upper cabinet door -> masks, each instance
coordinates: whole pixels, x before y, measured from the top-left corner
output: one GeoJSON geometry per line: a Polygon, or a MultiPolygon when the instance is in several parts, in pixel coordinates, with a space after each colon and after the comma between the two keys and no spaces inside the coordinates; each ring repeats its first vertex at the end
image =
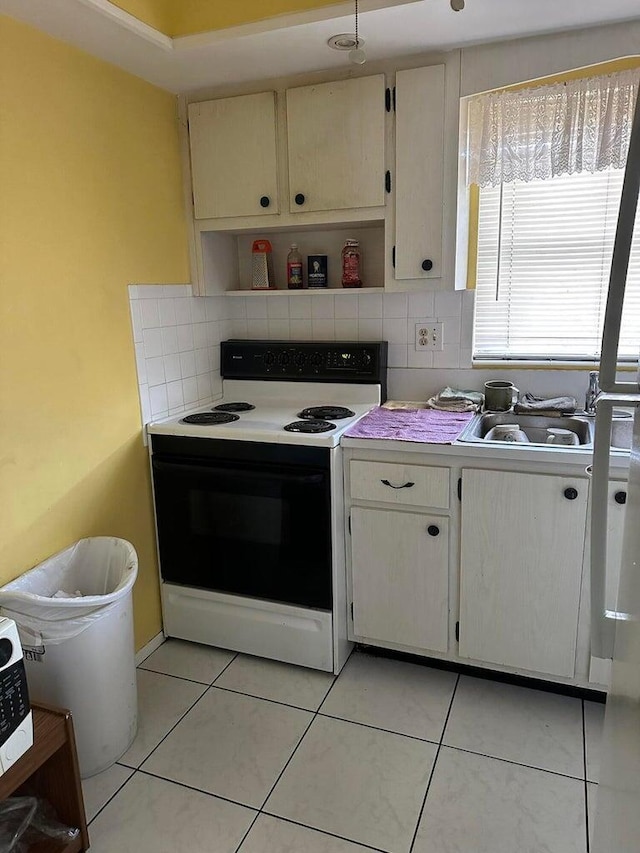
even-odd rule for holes
{"type": "Polygon", "coordinates": [[[274,214],[279,212],[277,169],[275,92],[256,94],[190,104],[188,110],[190,148],[195,217],[199,219],[274,214]]]}
{"type": "Polygon", "coordinates": [[[438,278],[442,276],[445,85],[445,69],[444,64],[397,72],[396,77],[396,170],[395,189],[396,211],[395,244],[395,279],[438,278]]]}
{"type": "Polygon", "coordinates": [[[290,207],[292,212],[317,211],[381,206],[385,204],[385,172],[384,149],[385,125],[385,75],[371,76],[291,89],[286,92],[290,207]]]}

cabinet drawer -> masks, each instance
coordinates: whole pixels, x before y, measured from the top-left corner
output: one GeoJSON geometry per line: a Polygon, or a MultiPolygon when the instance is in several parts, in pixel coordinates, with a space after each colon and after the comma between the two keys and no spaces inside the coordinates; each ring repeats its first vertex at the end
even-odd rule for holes
{"type": "Polygon", "coordinates": [[[362,461],[352,461],[350,465],[351,491],[351,498],[375,501],[383,501],[389,503],[449,509],[449,469],[445,468],[362,461]]]}

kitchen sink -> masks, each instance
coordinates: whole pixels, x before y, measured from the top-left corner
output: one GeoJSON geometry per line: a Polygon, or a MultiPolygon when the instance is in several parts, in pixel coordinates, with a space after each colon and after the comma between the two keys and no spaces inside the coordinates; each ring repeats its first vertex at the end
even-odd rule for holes
{"type": "Polygon", "coordinates": [[[559,428],[572,431],[578,438],[578,445],[569,446],[557,444],[553,445],[554,449],[570,450],[576,447],[592,448],[593,444],[594,426],[593,419],[582,418],[575,416],[554,417],[528,414],[516,414],[512,412],[478,414],[467,426],[457,441],[473,443],[482,442],[487,444],[514,447],[521,447],[547,445],[547,430],[551,428],[559,428]],[[529,443],[507,442],[485,438],[492,428],[500,425],[517,423],[529,439],[529,443]]]}

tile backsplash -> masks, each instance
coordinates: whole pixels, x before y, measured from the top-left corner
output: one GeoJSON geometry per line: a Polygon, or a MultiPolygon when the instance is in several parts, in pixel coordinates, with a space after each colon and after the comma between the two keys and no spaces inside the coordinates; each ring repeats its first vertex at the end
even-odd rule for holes
{"type": "Polygon", "coordinates": [[[251,296],[228,297],[232,333],[234,337],[304,340],[387,340],[389,344],[389,367],[394,368],[439,367],[444,368],[471,368],[474,291],[429,293],[329,294],[265,297],[251,296]],[[414,344],[415,324],[427,320],[443,322],[443,351],[416,352],[414,344]]]}
{"type": "Polygon", "coordinates": [[[474,291],[415,293],[334,293],[193,297],[190,285],[132,285],[129,290],[143,424],[209,403],[221,396],[220,341],[230,337],[281,340],[387,340],[389,344],[389,397],[397,399],[424,400],[447,385],[481,391],[485,380],[498,377],[512,381],[521,390],[545,396],[572,394],[582,401],[588,371],[572,370],[472,369],[474,291]],[[443,323],[443,351],[418,352],[415,348],[415,324],[429,321],[443,323]]]}
{"type": "Polygon", "coordinates": [[[227,307],[228,300],[223,297],[193,297],[191,285],[130,285],[129,290],[130,306],[140,399],[142,423],[180,413],[188,409],[209,403],[221,395],[220,360],[220,340],[230,335],[227,307]]]}

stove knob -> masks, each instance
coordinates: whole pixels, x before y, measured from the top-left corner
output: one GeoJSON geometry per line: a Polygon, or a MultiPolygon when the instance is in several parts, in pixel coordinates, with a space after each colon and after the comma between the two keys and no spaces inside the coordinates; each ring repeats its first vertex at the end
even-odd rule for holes
{"type": "Polygon", "coordinates": [[[270,351],[267,351],[264,356],[264,362],[266,366],[272,366],[275,362],[275,358],[274,354],[270,351]]]}
{"type": "Polygon", "coordinates": [[[364,351],[361,357],[361,361],[363,366],[367,366],[371,364],[372,360],[372,357],[370,353],[366,351],[364,351]]]}
{"type": "Polygon", "coordinates": [[[318,367],[321,366],[322,362],[322,357],[321,353],[317,352],[316,352],[312,354],[311,359],[311,363],[314,367],[318,367]]]}
{"type": "Polygon", "coordinates": [[[290,362],[290,354],[287,352],[282,352],[278,357],[278,364],[283,367],[286,367],[290,362]]]}
{"type": "Polygon", "coordinates": [[[304,365],[306,360],[305,357],[304,353],[300,352],[295,355],[294,360],[295,365],[301,369],[304,365]]]}

